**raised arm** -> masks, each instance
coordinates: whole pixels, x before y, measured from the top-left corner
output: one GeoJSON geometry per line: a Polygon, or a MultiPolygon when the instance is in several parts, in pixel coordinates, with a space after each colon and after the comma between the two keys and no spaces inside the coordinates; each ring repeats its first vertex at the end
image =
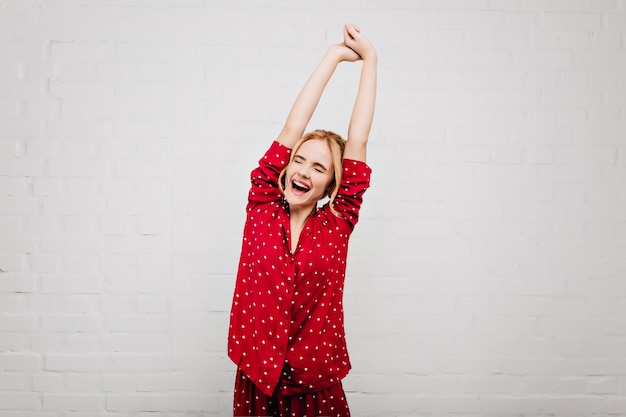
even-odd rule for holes
{"type": "Polygon", "coordinates": [[[348,24],[344,28],[344,43],[353,50],[360,55],[363,60],[358,91],[350,121],[348,132],[348,139],[343,157],[345,158],[366,162],[366,152],[368,139],[372,124],[376,99],[377,79],[377,54],[375,49],[369,40],[362,35],[356,26],[348,24]]]}
{"type": "Polygon", "coordinates": [[[333,45],[329,47],[324,56],[311,75],[301,90],[294,103],[287,118],[285,125],[278,136],[277,141],[291,149],[302,136],[318,104],[324,90],[339,63],[345,61],[353,62],[360,59],[359,55],[352,49],[342,43],[333,45]]]}

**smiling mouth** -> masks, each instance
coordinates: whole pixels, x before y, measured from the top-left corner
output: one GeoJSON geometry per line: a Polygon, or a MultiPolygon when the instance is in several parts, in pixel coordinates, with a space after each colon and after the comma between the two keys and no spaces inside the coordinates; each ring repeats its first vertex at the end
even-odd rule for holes
{"type": "Polygon", "coordinates": [[[292,189],[300,193],[306,193],[311,190],[310,189],[307,185],[301,182],[297,181],[292,181],[291,183],[292,189]]]}

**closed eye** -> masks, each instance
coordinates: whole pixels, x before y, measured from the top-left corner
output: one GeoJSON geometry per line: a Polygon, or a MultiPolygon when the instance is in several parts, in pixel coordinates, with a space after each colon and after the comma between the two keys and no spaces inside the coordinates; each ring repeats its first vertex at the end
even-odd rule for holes
{"type": "MultiPolygon", "coordinates": [[[[314,170],[320,173],[326,173],[328,170],[324,165],[318,162],[312,163],[314,170]]],[[[300,155],[296,155],[293,160],[293,163],[298,164],[304,164],[306,161],[306,159],[300,155]]]]}

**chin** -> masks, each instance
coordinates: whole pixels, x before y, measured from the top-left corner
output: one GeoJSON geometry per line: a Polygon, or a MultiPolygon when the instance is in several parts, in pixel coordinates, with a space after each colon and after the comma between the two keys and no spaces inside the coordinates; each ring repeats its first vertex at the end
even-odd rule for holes
{"type": "Polygon", "coordinates": [[[317,207],[318,199],[313,199],[309,198],[303,199],[299,196],[292,195],[286,194],[286,200],[290,207],[291,208],[295,209],[297,208],[306,209],[310,208],[312,210],[317,207]]]}

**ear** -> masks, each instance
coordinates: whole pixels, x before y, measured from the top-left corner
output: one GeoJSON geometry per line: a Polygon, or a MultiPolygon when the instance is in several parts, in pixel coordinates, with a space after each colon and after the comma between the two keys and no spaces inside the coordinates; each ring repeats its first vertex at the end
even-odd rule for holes
{"type": "Polygon", "coordinates": [[[285,190],[285,181],[286,174],[285,176],[286,167],[280,174],[278,184],[280,189],[284,192],[285,190]]]}
{"type": "Polygon", "coordinates": [[[326,192],[326,196],[330,197],[335,187],[335,183],[334,179],[328,187],[327,186],[326,192]]]}

